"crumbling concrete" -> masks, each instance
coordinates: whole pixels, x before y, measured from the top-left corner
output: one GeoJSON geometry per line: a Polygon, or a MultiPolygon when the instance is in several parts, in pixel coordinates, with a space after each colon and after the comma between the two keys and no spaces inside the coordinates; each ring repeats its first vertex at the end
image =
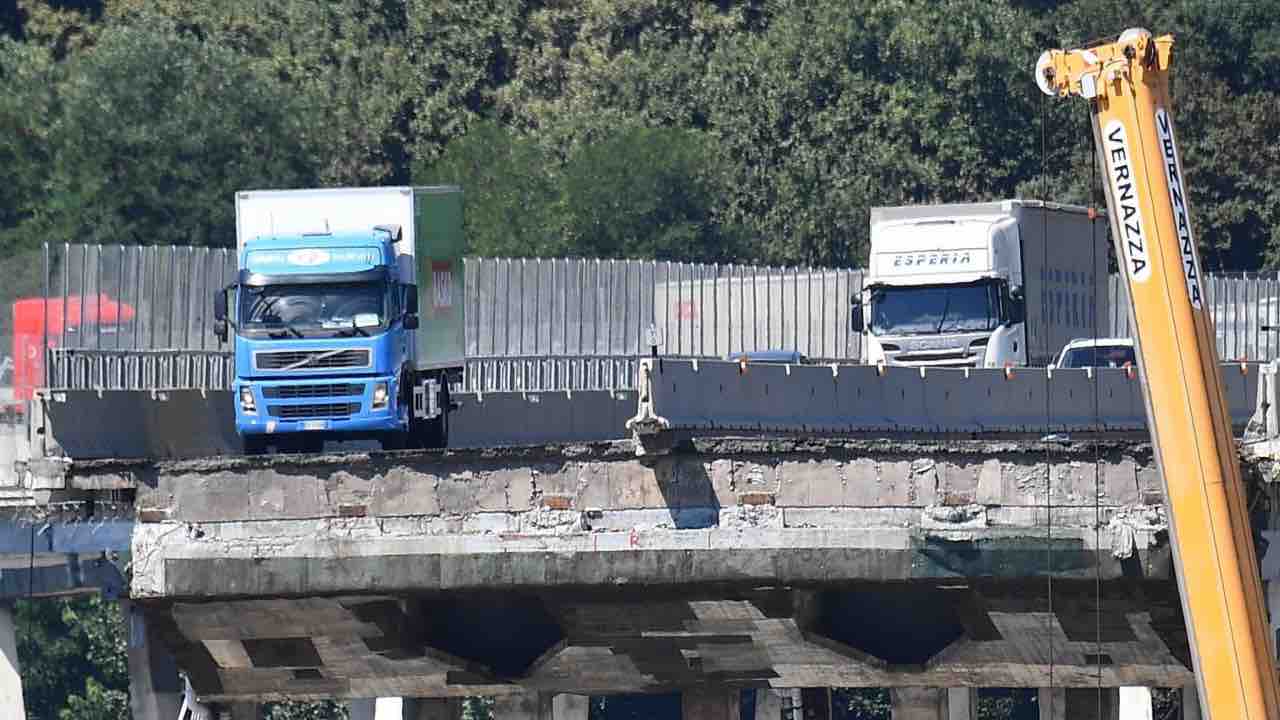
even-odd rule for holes
{"type": "Polygon", "coordinates": [[[1164,527],[1142,504],[1141,478],[1153,462],[1146,446],[720,439],[693,443],[659,457],[637,458],[627,444],[610,443],[468,452],[380,454],[72,466],[71,484],[132,478],[140,521],[133,539],[132,595],[161,630],[202,697],[217,700],[667,692],[681,688],[753,684],[773,687],[906,686],[951,688],[1047,685],[1049,672],[1061,686],[1130,685],[1180,686],[1191,680],[1164,527]],[[1093,636],[1098,612],[1107,617],[1102,637],[1093,636]]]}

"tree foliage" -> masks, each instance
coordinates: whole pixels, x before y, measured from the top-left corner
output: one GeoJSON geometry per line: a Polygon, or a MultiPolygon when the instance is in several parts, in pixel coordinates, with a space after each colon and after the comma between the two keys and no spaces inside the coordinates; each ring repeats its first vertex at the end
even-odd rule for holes
{"type": "Polygon", "coordinates": [[[18,634],[18,652],[22,670],[23,689],[28,719],[37,720],[129,720],[128,677],[125,628],[117,604],[95,595],[70,599],[21,601],[16,604],[15,622],[18,634]]]}
{"type": "Polygon", "coordinates": [[[1280,0],[1224,5],[1208,0],[1151,5],[1127,0],[983,0],[804,2],[797,0],[721,0],[714,2],[575,0],[559,3],[495,0],[425,3],[343,0],[332,3],[150,0],[24,1],[0,23],[14,39],[0,46],[0,157],[12,179],[0,189],[0,253],[37,237],[114,242],[230,242],[230,192],[245,187],[445,181],[466,186],[473,251],[510,254],[593,254],[807,263],[860,264],[867,246],[867,209],[876,204],[989,199],[1020,194],[1099,204],[1084,104],[1041,98],[1029,75],[1036,56],[1045,47],[1071,47],[1136,24],[1177,34],[1176,108],[1198,232],[1211,268],[1280,267],[1280,169],[1275,142],[1280,81],[1270,69],[1280,57],[1280,0]]]}

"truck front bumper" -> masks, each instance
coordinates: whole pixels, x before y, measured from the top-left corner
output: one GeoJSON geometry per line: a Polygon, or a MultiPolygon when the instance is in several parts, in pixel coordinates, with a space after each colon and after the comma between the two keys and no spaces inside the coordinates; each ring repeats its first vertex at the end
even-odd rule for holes
{"type": "Polygon", "coordinates": [[[324,433],[334,435],[370,434],[401,430],[407,427],[407,413],[399,401],[398,377],[370,377],[293,380],[236,381],[233,392],[236,414],[236,430],[241,435],[273,435],[297,433],[324,433]],[[386,400],[379,406],[374,408],[374,389],[380,385],[386,386],[386,400]],[[246,407],[244,400],[246,390],[252,397],[251,407],[246,407]]]}

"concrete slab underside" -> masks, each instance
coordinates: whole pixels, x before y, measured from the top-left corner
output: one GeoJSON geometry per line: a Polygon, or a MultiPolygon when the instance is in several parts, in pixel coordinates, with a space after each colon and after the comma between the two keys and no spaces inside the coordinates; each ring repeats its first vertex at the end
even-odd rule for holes
{"type": "MultiPolygon", "coordinates": [[[[1080,446],[963,442],[945,444],[715,440],[640,460],[624,445],[591,445],[492,452],[205,461],[99,469],[136,482],[139,523],[133,539],[133,596],[158,624],[201,694],[212,699],[477,695],[529,690],[583,693],[650,692],[711,684],[785,687],[910,685],[938,687],[1047,685],[1050,663],[1056,685],[1182,685],[1190,681],[1156,471],[1146,447],[1138,445],[1080,446]],[[1054,603],[1048,604],[1048,578],[1054,578],[1054,603]]],[[[80,481],[94,483],[93,468],[79,468],[80,481]]]]}
{"type": "Polygon", "coordinates": [[[355,596],[151,604],[149,618],[160,628],[203,699],[216,700],[391,696],[434,697],[538,691],[601,694],[666,691],[707,685],[748,687],[961,686],[1034,687],[1052,683],[1058,687],[1179,686],[1192,681],[1174,587],[1166,582],[1103,586],[1100,608],[1090,586],[1056,583],[1054,611],[1049,612],[1046,589],[1040,584],[855,586],[821,589],[708,589],[693,597],[676,590],[547,591],[540,593],[436,593],[407,596],[355,596]]]}

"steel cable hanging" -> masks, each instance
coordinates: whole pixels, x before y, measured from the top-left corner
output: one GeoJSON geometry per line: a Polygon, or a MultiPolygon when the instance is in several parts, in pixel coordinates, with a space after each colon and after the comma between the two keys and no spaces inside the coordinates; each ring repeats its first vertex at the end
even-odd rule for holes
{"type": "MultiPolygon", "coordinates": [[[[1048,678],[1048,699],[1051,715],[1054,702],[1054,674],[1055,668],[1054,645],[1055,620],[1053,590],[1053,552],[1052,453],[1048,437],[1052,420],[1051,394],[1048,387],[1049,372],[1047,369],[1044,395],[1045,409],[1045,436],[1042,440],[1045,454],[1045,501],[1047,604],[1048,678]]],[[[1041,170],[1042,202],[1047,202],[1049,190],[1047,149],[1048,99],[1042,96],[1040,125],[1041,135],[1041,170]]],[[[1048,258],[1047,213],[1042,212],[1042,257],[1048,258]]],[[[1042,267],[1040,271],[1042,275],[1041,284],[1042,295],[1048,278],[1047,269],[1042,267]]]]}

